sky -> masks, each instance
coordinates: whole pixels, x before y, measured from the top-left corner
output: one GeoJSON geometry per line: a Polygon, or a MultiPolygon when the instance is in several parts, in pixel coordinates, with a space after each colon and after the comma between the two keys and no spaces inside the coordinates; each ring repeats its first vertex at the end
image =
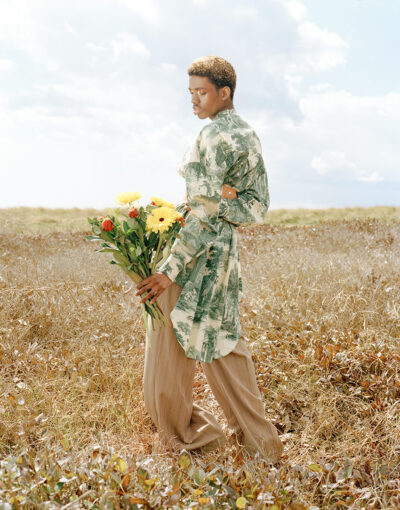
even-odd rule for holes
{"type": "Polygon", "coordinates": [[[115,207],[115,196],[122,191],[140,191],[144,205],[152,195],[176,203],[183,200],[185,181],[177,172],[180,161],[202,127],[211,120],[200,120],[192,112],[186,71],[192,60],[206,54],[225,57],[234,67],[238,76],[234,102],[235,109],[255,130],[261,140],[270,189],[271,209],[400,205],[400,69],[398,64],[400,0],[167,0],[12,0],[0,0],[0,207],[38,206],[45,207],[115,207]]]}

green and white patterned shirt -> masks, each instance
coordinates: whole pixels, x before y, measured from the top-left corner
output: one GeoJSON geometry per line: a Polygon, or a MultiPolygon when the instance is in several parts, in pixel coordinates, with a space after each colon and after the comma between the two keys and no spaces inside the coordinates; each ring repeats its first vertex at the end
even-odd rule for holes
{"type": "Polygon", "coordinates": [[[189,358],[208,362],[226,355],[234,349],[241,336],[241,327],[239,317],[239,303],[243,296],[237,232],[236,227],[266,223],[266,215],[269,205],[268,181],[261,150],[259,138],[250,125],[241,118],[235,109],[227,109],[217,113],[212,121],[201,130],[192,147],[185,155],[178,172],[185,178],[187,201],[191,209],[167,259],[156,271],[164,273],[183,288],[170,316],[176,337],[189,358]],[[237,198],[221,198],[223,183],[237,190],[237,198]]]}

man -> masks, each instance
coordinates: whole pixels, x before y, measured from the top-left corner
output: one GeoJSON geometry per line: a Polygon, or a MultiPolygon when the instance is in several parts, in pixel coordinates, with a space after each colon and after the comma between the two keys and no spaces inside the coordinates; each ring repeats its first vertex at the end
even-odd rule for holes
{"type": "Polygon", "coordinates": [[[150,334],[150,349],[147,345],[143,381],[146,408],[157,427],[161,438],[175,449],[199,449],[206,451],[226,444],[226,437],[212,414],[193,403],[192,389],[196,359],[200,362],[209,384],[236,435],[249,452],[259,452],[262,457],[271,462],[277,462],[282,454],[283,446],[272,423],[266,420],[264,405],[257,384],[251,355],[241,334],[239,315],[239,303],[243,295],[236,226],[242,225],[264,224],[269,203],[268,183],[259,140],[253,129],[239,115],[234,108],[233,99],[236,83],[236,74],[231,64],[220,57],[207,56],[193,61],[188,70],[189,86],[194,112],[200,119],[210,118],[212,122],[203,127],[190,151],[185,156],[178,173],[185,177],[187,201],[190,211],[168,258],[156,272],[137,285],[137,296],[147,292],[141,300],[157,301],[170,322],[165,328],[152,330],[150,334]]]}

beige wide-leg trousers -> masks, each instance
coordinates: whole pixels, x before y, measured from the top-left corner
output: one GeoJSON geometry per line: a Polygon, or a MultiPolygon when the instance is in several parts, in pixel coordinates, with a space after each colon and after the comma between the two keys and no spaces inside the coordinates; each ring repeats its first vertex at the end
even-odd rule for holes
{"type": "MultiPolygon", "coordinates": [[[[208,411],[193,402],[193,386],[196,364],[196,360],[188,358],[176,338],[169,315],[176,303],[182,288],[174,282],[156,300],[168,321],[168,325],[161,329],[156,325],[154,330],[150,329],[150,345],[146,345],[144,372],[143,381],[145,406],[158,430],[160,439],[175,451],[202,448],[207,452],[207,445],[211,449],[227,443],[225,434],[213,415],[208,411]]],[[[263,459],[273,463],[277,462],[282,454],[283,446],[274,425],[265,418],[265,408],[257,385],[253,362],[245,341],[240,339],[231,353],[210,363],[200,362],[208,382],[228,421],[228,425],[233,429],[245,449],[251,453],[258,451],[263,459]]]]}

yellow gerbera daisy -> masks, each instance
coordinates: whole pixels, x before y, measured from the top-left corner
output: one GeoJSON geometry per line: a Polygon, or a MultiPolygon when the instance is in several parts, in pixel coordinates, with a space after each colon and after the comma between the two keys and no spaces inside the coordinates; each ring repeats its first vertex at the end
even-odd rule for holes
{"type": "Polygon", "coordinates": [[[181,216],[178,212],[174,210],[167,206],[163,206],[155,209],[147,217],[146,226],[146,230],[156,232],[164,232],[168,230],[178,218],[177,215],[181,216]]]}
{"type": "Polygon", "coordinates": [[[154,204],[161,207],[162,206],[166,206],[172,208],[174,208],[174,204],[172,203],[167,202],[161,198],[155,197],[150,197],[151,201],[155,203],[154,204]]]}
{"type": "Polygon", "coordinates": [[[137,192],[123,192],[119,194],[118,194],[116,198],[116,202],[118,205],[122,205],[122,206],[131,204],[133,202],[141,198],[141,194],[137,192]]]}

